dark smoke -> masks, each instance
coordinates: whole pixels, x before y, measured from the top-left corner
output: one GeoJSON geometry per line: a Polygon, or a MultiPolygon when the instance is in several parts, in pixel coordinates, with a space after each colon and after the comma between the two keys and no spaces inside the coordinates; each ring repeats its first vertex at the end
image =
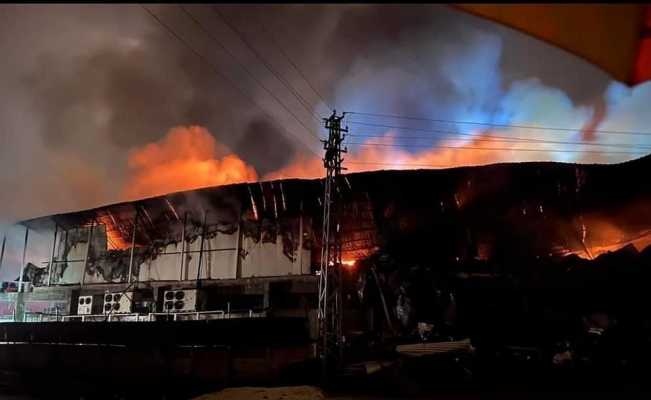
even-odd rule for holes
{"type": "Polygon", "coordinates": [[[256,119],[251,121],[238,142],[232,149],[238,154],[247,162],[257,166],[257,170],[260,175],[264,175],[282,167],[294,156],[296,151],[295,146],[289,139],[284,137],[280,131],[273,125],[262,119],[256,119]]]}
{"type": "MultiPolygon", "coordinates": [[[[204,125],[221,143],[235,150],[262,175],[290,162],[298,152],[309,154],[298,141],[320,148],[319,143],[192,22],[174,5],[149,7],[241,89],[280,122],[272,123],[257,106],[175,39],[138,5],[1,5],[0,10],[0,49],[3,55],[0,77],[3,99],[0,116],[0,222],[118,201],[127,177],[126,159],[130,150],[161,139],[174,126],[204,125]]],[[[492,118],[504,110],[533,120],[540,105],[531,95],[544,92],[547,103],[561,104],[563,113],[540,111],[549,119],[533,122],[561,125],[589,119],[594,99],[601,98],[608,80],[602,73],[561,51],[494,24],[439,5],[277,5],[239,6],[215,5],[287,81],[291,82],[320,116],[330,112],[325,103],[342,111],[361,109],[391,113],[456,118],[492,118]],[[262,22],[324,98],[320,99],[274,45],[262,22]]],[[[318,125],[306,111],[214,13],[211,5],[187,7],[220,40],[315,133],[318,125]]],[[[630,93],[616,88],[607,92],[609,117],[627,107],[640,108],[630,93]]],[[[622,117],[625,130],[632,119],[622,117]]]]}

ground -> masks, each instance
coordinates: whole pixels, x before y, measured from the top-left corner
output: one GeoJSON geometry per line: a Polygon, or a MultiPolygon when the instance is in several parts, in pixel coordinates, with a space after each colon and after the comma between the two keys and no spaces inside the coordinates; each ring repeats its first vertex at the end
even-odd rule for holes
{"type": "Polygon", "coordinates": [[[214,393],[203,395],[193,400],[314,400],[325,399],[324,395],[320,389],[312,386],[295,386],[293,387],[280,387],[272,388],[252,387],[230,388],[214,393]]]}

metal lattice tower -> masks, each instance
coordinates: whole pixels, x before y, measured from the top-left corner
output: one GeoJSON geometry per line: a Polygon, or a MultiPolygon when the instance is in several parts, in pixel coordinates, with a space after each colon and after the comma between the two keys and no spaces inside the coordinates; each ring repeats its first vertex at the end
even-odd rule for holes
{"type": "Polygon", "coordinates": [[[324,118],[325,126],[329,133],[328,139],[323,141],[325,153],[323,160],[326,171],[324,186],[322,246],[319,287],[319,308],[318,312],[319,330],[319,354],[322,365],[322,383],[326,384],[329,374],[341,368],[343,355],[343,334],[342,323],[343,319],[342,300],[341,235],[340,214],[341,202],[339,201],[341,192],[337,185],[341,174],[343,158],[341,153],[346,153],[346,149],[341,146],[348,128],[341,128],[341,121],[344,117],[345,113],[338,117],[334,110],[332,115],[328,118],[324,118]]]}

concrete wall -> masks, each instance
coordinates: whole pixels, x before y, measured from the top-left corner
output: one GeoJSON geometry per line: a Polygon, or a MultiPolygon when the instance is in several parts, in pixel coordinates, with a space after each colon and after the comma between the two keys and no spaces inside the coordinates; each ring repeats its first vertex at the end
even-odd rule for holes
{"type": "MultiPolygon", "coordinates": [[[[155,252],[147,248],[137,246],[134,255],[133,278],[141,282],[156,281],[195,280],[200,270],[200,279],[231,279],[255,277],[271,277],[310,274],[311,251],[303,248],[302,234],[308,230],[298,218],[294,217],[291,228],[278,232],[273,242],[268,236],[257,240],[244,234],[241,228],[230,234],[218,232],[206,235],[199,269],[201,237],[193,237],[192,241],[186,241],[185,258],[182,263],[181,243],[171,243],[155,252]]],[[[131,249],[108,250],[105,225],[96,225],[93,229],[90,248],[88,243],[89,227],[59,231],[54,249],[54,261],[51,281],[53,285],[108,283],[127,282],[131,249]]],[[[51,259],[54,240],[53,232],[30,233],[26,261],[41,270],[44,286],[47,281],[47,268],[51,259]]],[[[11,242],[11,250],[6,251],[6,265],[19,271],[22,246],[18,239],[22,234],[24,244],[24,230],[17,229],[16,240],[11,242]]]]}
{"type": "MultiPolygon", "coordinates": [[[[146,260],[139,265],[139,271],[138,280],[143,281],[172,280],[179,280],[182,275],[184,279],[192,280],[196,279],[199,268],[199,263],[201,243],[201,238],[197,237],[194,241],[186,243],[185,252],[185,259],[183,271],[181,269],[182,262],[180,253],[182,248],[180,243],[173,243],[167,246],[156,258],[146,260]]],[[[224,234],[218,233],[213,237],[206,237],[203,244],[200,279],[236,279],[237,263],[237,252],[239,231],[233,234],[224,234]]]]}
{"type": "Polygon", "coordinates": [[[296,249],[293,260],[283,253],[283,246],[282,235],[279,235],[275,243],[265,243],[261,241],[257,242],[250,238],[245,238],[242,244],[242,248],[245,255],[242,261],[242,278],[309,274],[310,270],[310,250],[296,249]]]}

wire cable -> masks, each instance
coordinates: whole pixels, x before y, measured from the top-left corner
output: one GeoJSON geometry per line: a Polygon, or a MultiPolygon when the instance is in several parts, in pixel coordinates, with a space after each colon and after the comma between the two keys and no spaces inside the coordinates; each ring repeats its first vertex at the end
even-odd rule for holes
{"type": "MultiPolygon", "coordinates": [[[[496,127],[529,129],[566,132],[580,132],[584,129],[580,128],[548,127],[544,126],[507,124],[502,124],[483,122],[450,120],[442,119],[434,119],[422,117],[396,115],[376,113],[360,112],[346,112],[349,114],[362,115],[376,117],[393,118],[397,119],[414,120],[453,124],[466,124],[488,126],[496,127]]],[[[626,135],[647,136],[651,136],[651,132],[637,132],[627,131],[605,130],[593,130],[591,131],[597,133],[626,135]]]]}
{"type": "Polygon", "coordinates": [[[393,163],[389,162],[375,162],[355,161],[348,161],[347,164],[371,165],[399,166],[418,167],[427,167],[446,168],[450,166],[443,165],[425,164],[403,163],[397,162],[393,163]]]}
{"type": "Polygon", "coordinates": [[[320,123],[320,116],[314,112],[314,107],[308,102],[305,99],[301,94],[297,92],[293,86],[283,78],[281,74],[276,71],[271,64],[267,62],[264,58],[246,38],[243,32],[237,28],[234,24],[230,23],[224,14],[212,6],[211,8],[214,13],[231,29],[246,46],[266,68],[270,72],[292,93],[307,112],[314,116],[317,122],[320,123]]]}
{"type": "Polygon", "coordinates": [[[183,6],[179,6],[181,9],[199,28],[202,31],[215,43],[221,47],[232,59],[237,62],[248,75],[252,79],[269,95],[289,113],[307,132],[318,140],[320,140],[318,135],[316,135],[305,125],[301,119],[297,117],[295,113],[290,109],[265,85],[253,74],[245,64],[239,61],[231,51],[227,49],[223,43],[214,35],[183,6]]]}
{"type": "Polygon", "coordinates": [[[275,38],[275,34],[270,30],[268,28],[264,22],[264,20],[259,18],[258,20],[260,25],[263,29],[266,35],[271,41],[279,50],[280,54],[282,54],[297,72],[310,88],[317,96],[320,100],[329,110],[334,109],[330,105],[315,87],[307,77],[275,38]]]}
{"type": "MultiPolygon", "coordinates": [[[[375,124],[356,121],[349,121],[350,124],[363,126],[384,128],[409,131],[427,132],[441,134],[445,136],[458,136],[475,138],[479,137],[486,138],[502,139],[506,141],[530,142],[537,143],[566,144],[604,146],[646,148],[651,149],[650,145],[640,145],[621,143],[610,144],[600,143],[590,143],[571,141],[564,141],[541,139],[494,135],[490,134],[481,134],[481,136],[477,134],[446,130],[417,128],[380,124],[375,124]]],[[[378,137],[384,137],[377,135],[364,135],[350,134],[347,136],[378,137]]],[[[401,138],[427,138],[427,136],[414,136],[410,137],[406,136],[398,136],[401,138]]]]}
{"type": "Polygon", "coordinates": [[[371,146],[390,147],[419,147],[433,149],[441,148],[465,150],[477,150],[500,151],[511,151],[534,152],[549,152],[572,153],[604,154],[648,154],[643,152],[611,151],[581,150],[559,149],[542,149],[520,148],[496,147],[459,146],[437,145],[433,146],[413,145],[408,145],[389,143],[370,143],[366,142],[362,143],[356,142],[348,142],[347,145],[358,146],[366,146],[373,147],[371,146]]]}
{"type": "MultiPolygon", "coordinates": [[[[589,143],[581,142],[559,141],[550,141],[542,139],[532,139],[515,137],[511,138],[507,137],[498,136],[476,135],[468,134],[462,136],[473,137],[473,142],[504,143],[512,143],[557,144],[567,145],[590,146],[624,148],[630,148],[642,150],[644,149],[651,150],[651,146],[620,143],[615,143],[611,144],[605,143],[589,143]]],[[[399,139],[414,140],[432,140],[434,136],[406,136],[400,135],[391,138],[399,139]]],[[[386,135],[358,134],[348,134],[347,137],[370,138],[386,138],[386,135]]],[[[446,138],[442,138],[442,140],[453,140],[446,138]]],[[[436,142],[431,144],[435,146],[436,142]]]]}
{"type": "Polygon", "coordinates": [[[140,5],[140,7],[171,35],[186,47],[202,61],[211,67],[220,76],[234,88],[244,97],[250,100],[268,119],[274,123],[284,131],[295,137],[305,148],[316,156],[319,157],[311,148],[302,141],[298,135],[289,130],[284,128],[274,117],[265,110],[249,95],[245,92],[223,73],[219,69],[217,66],[212,63],[194,48],[173,29],[148,8],[146,6],[140,5]]]}

